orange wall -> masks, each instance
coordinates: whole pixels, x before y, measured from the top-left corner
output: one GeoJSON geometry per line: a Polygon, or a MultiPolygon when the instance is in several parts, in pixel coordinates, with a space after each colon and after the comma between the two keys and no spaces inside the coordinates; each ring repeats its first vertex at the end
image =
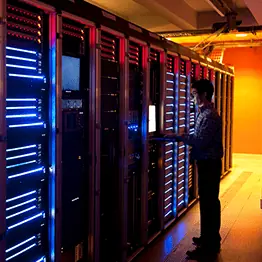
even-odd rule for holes
{"type": "Polygon", "coordinates": [[[233,65],[235,68],[234,113],[233,120],[233,153],[262,154],[262,47],[258,47],[256,48],[238,48],[226,49],[224,56],[223,63],[233,65]]]}

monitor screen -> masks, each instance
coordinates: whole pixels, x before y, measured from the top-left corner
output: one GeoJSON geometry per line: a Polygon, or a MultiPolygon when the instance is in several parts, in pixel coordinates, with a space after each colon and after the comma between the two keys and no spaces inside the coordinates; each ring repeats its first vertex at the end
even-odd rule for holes
{"type": "Polygon", "coordinates": [[[62,56],[62,88],[65,92],[66,90],[75,91],[79,91],[80,89],[80,58],[71,57],[69,56],[62,56]]]}
{"type": "Polygon", "coordinates": [[[149,130],[150,134],[152,132],[156,132],[156,106],[152,105],[151,105],[149,107],[149,130]]]}

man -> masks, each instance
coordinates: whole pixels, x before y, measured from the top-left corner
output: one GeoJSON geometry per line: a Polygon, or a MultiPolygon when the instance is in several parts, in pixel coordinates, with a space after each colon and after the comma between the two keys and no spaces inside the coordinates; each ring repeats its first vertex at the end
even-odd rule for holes
{"type": "Polygon", "coordinates": [[[182,136],[175,135],[171,136],[167,136],[163,139],[181,141],[188,145],[192,146],[192,151],[193,157],[196,161],[198,169],[199,183],[200,222],[200,228],[201,234],[199,238],[195,237],[192,239],[197,248],[192,251],[187,251],[187,254],[190,259],[200,259],[207,256],[215,256],[219,253],[221,237],[220,238],[221,210],[219,196],[219,189],[222,164],[223,151],[222,138],[222,123],[219,115],[213,106],[212,99],[214,91],[212,83],[207,80],[203,79],[195,82],[192,86],[192,94],[195,103],[198,107],[198,112],[196,121],[194,134],[189,136],[182,135],[182,136]]]}

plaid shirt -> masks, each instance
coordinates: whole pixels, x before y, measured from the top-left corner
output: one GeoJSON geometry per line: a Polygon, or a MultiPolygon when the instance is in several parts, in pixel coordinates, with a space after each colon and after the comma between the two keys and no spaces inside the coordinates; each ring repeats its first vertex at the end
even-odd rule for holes
{"type": "Polygon", "coordinates": [[[221,159],[223,156],[222,130],[222,123],[221,118],[215,109],[212,103],[208,105],[201,107],[197,117],[194,134],[186,137],[180,138],[184,143],[192,146],[192,155],[193,159],[197,160],[212,159],[221,159]]]}

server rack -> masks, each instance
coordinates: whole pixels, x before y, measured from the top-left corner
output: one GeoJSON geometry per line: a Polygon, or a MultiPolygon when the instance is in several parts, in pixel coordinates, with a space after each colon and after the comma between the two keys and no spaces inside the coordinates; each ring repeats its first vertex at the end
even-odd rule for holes
{"type": "Polygon", "coordinates": [[[84,29],[86,25],[64,17],[62,17],[62,34],[63,38],[62,43],[62,102],[62,200],[62,253],[66,256],[70,256],[74,259],[81,259],[83,256],[83,243],[87,234],[88,218],[88,179],[89,175],[88,168],[89,150],[83,150],[90,147],[88,139],[89,133],[89,50],[89,31],[84,29]]]}
{"type": "Polygon", "coordinates": [[[25,4],[19,4],[15,3],[7,5],[7,35],[6,58],[7,87],[6,110],[7,137],[6,160],[7,181],[6,194],[6,225],[7,229],[6,240],[6,261],[13,259],[22,261],[29,260],[37,261],[54,260],[54,240],[53,236],[54,216],[54,167],[52,161],[52,145],[50,141],[53,137],[52,128],[55,120],[48,116],[54,111],[48,100],[53,101],[54,95],[48,90],[53,83],[49,79],[55,76],[49,70],[50,57],[49,48],[49,17],[40,10],[25,4]]]}
{"type": "Polygon", "coordinates": [[[232,167],[232,163],[233,145],[233,110],[234,92],[234,77],[231,76],[231,84],[229,88],[230,88],[230,113],[229,118],[230,124],[229,137],[229,169],[233,168],[232,167]]]}
{"type": "MultiPolygon", "coordinates": [[[[6,233],[6,223],[5,219],[6,213],[5,214],[6,205],[6,120],[5,116],[6,106],[6,66],[5,68],[6,60],[6,23],[0,23],[0,35],[1,39],[0,46],[0,91],[1,89],[0,96],[0,164],[1,162],[0,169],[0,261],[5,261],[5,242],[4,237],[6,233]]],[[[1,1],[0,6],[0,16],[3,21],[7,20],[6,19],[6,1],[1,1]]]]}
{"type": "Polygon", "coordinates": [[[127,169],[124,160],[124,154],[127,150],[126,145],[125,133],[127,129],[125,111],[125,102],[122,101],[126,97],[124,89],[125,85],[123,81],[124,75],[123,69],[124,63],[124,58],[126,53],[123,35],[113,33],[115,32],[102,27],[101,34],[101,90],[99,103],[101,107],[101,132],[100,137],[101,141],[100,166],[100,198],[100,231],[101,237],[100,241],[101,249],[101,261],[107,261],[109,252],[114,260],[121,260],[122,252],[118,253],[116,252],[123,249],[123,242],[127,243],[126,237],[122,233],[125,228],[123,228],[122,216],[124,207],[122,204],[124,181],[126,184],[127,174],[127,169]],[[109,196],[113,204],[113,206],[108,203],[109,196]]]}
{"type": "MultiPolygon", "coordinates": [[[[187,133],[188,129],[187,126],[188,122],[187,117],[187,112],[188,108],[187,97],[188,88],[187,61],[181,58],[178,60],[177,69],[179,70],[177,73],[178,86],[176,95],[177,101],[176,105],[177,109],[176,128],[176,133],[182,134],[187,133]]],[[[177,144],[176,154],[177,168],[177,213],[181,212],[187,206],[188,196],[188,190],[187,186],[188,182],[188,148],[184,143],[180,142],[175,144],[177,144]]]]}
{"type": "MultiPolygon", "coordinates": [[[[164,154],[164,180],[164,221],[166,225],[171,219],[176,217],[177,214],[176,209],[177,204],[176,183],[177,176],[176,167],[175,154],[176,146],[174,142],[165,143],[164,154]]],[[[166,73],[165,98],[165,123],[164,130],[165,134],[171,134],[175,132],[175,128],[176,108],[175,104],[176,102],[176,94],[175,70],[175,61],[179,58],[171,54],[167,54],[166,73]]]]}
{"type": "MultiPolygon", "coordinates": [[[[148,237],[151,238],[160,231],[160,226],[159,209],[158,202],[160,195],[159,188],[159,162],[158,162],[161,150],[161,145],[153,141],[149,141],[149,151],[148,184],[148,237]]],[[[160,106],[160,99],[161,71],[161,61],[160,63],[161,56],[161,52],[156,49],[150,48],[150,93],[149,91],[150,99],[150,103],[149,110],[152,110],[153,117],[155,114],[155,121],[154,126],[150,127],[151,123],[149,121],[149,129],[148,131],[151,136],[159,133],[160,106]]]]}
{"type": "Polygon", "coordinates": [[[226,122],[225,124],[226,118],[226,81],[226,75],[222,73],[221,78],[221,91],[220,102],[221,108],[220,115],[222,119],[222,133],[223,143],[224,155],[222,163],[222,175],[224,175],[226,170],[225,169],[226,150],[225,135],[226,137],[226,122]]]}
{"type": "Polygon", "coordinates": [[[131,41],[129,43],[129,91],[128,95],[129,99],[128,118],[128,200],[127,223],[127,234],[128,256],[130,256],[140,248],[141,244],[140,240],[141,238],[141,204],[142,182],[142,153],[143,149],[142,144],[142,120],[144,79],[143,64],[143,46],[137,42],[131,41]]]}
{"type": "Polygon", "coordinates": [[[216,75],[215,78],[215,102],[214,100],[215,104],[215,107],[220,115],[221,115],[221,73],[218,71],[216,71],[215,74],[216,75]]]}

